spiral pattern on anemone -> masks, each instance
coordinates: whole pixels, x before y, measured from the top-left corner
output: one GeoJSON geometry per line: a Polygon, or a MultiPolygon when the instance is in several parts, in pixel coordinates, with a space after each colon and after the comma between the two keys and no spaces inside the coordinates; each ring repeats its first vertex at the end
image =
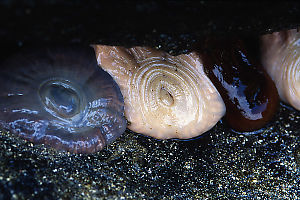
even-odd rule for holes
{"type": "Polygon", "coordinates": [[[103,69],[110,73],[119,85],[124,98],[125,106],[125,115],[129,123],[129,128],[134,131],[162,139],[175,138],[185,139],[194,137],[205,132],[214,126],[225,113],[225,107],[220,95],[212,83],[205,74],[199,58],[195,53],[186,54],[177,56],[172,56],[164,52],[149,48],[143,47],[136,47],[128,49],[120,47],[115,47],[99,45],[94,46],[96,52],[98,63],[103,69]]]}
{"type": "Polygon", "coordinates": [[[290,104],[297,109],[300,110],[300,33],[295,29],[286,31],[276,32],[272,34],[269,34],[262,36],[262,61],[265,68],[275,83],[279,94],[282,100],[290,104]]]}

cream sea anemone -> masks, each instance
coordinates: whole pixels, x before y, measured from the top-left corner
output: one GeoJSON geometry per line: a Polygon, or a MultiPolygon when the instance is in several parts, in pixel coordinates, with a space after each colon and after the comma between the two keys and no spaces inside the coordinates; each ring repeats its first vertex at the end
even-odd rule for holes
{"type": "Polygon", "coordinates": [[[192,53],[175,56],[171,56],[165,52],[145,47],[140,47],[126,48],[114,46],[94,45],[97,59],[99,66],[109,73],[118,84],[124,97],[125,107],[125,115],[129,123],[128,128],[136,132],[151,136],[159,139],[178,138],[185,139],[197,136],[211,129],[221,118],[225,112],[225,107],[222,99],[215,87],[209,79],[204,73],[202,64],[196,53],[192,53]]]}

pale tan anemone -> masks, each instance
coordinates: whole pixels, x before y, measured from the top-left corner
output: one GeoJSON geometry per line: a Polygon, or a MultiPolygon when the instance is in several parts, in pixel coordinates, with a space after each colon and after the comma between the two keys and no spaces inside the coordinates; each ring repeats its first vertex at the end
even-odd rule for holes
{"type": "Polygon", "coordinates": [[[225,114],[225,106],[221,97],[212,83],[208,78],[203,71],[203,67],[197,55],[193,53],[176,56],[172,56],[164,52],[150,48],[142,47],[136,47],[127,49],[122,47],[98,45],[94,45],[97,58],[98,64],[112,76],[118,84],[124,97],[125,107],[125,115],[129,123],[128,128],[136,132],[151,136],[159,139],[178,138],[185,139],[197,136],[212,128],[220,119],[225,114]]]}
{"type": "Polygon", "coordinates": [[[292,29],[292,30],[277,32],[271,34],[263,35],[261,39],[262,43],[262,62],[264,67],[271,77],[275,83],[279,94],[281,99],[286,102],[290,104],[299,111],[300,109],[300,33],[296,29],[292,29]]]}

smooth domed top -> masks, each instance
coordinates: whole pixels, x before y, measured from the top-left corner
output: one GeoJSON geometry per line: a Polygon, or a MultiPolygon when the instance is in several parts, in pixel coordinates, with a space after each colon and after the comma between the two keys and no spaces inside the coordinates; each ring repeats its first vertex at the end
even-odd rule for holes
{"type": "Polygon", "coordinates": [[[238,131],[253,131],[261,128],[271,120],[276,113],[279,101],[277,91],[274,83],[261,66],[257,58],[251,56],[242,40],[234,37],[224,38],[216,38],[212,37],[207,39],[200,47],[198,52],[204,65],[204,70],[220,93],[226,106],[226,113],[225,118],[226,120],[232,128],[238,131]]]}

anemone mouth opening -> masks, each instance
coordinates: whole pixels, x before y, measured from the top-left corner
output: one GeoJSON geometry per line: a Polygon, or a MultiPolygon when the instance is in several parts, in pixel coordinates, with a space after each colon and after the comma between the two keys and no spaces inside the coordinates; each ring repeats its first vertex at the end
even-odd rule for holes
{"type": "Polygon", "coordinates": [[[170,107],[174,105],[175,100],[173,96],[170,92],[169,90],[164,87],[161,87],[159,93],[159,97],[162,103],[166,106],[170,107]]]}
{"type": "Polygon", "coordinates": [[[80,121],[85,116],[86,112],[87,103],[85,94],[81,90],[81,88],[69,80],[65,80],[61,78],[55,78],[48,80],[44,81],[40,86],[38,90],[38,93],[44,109],[50,114],[55,117],[63,121],[76,122],[80,121]]]}

